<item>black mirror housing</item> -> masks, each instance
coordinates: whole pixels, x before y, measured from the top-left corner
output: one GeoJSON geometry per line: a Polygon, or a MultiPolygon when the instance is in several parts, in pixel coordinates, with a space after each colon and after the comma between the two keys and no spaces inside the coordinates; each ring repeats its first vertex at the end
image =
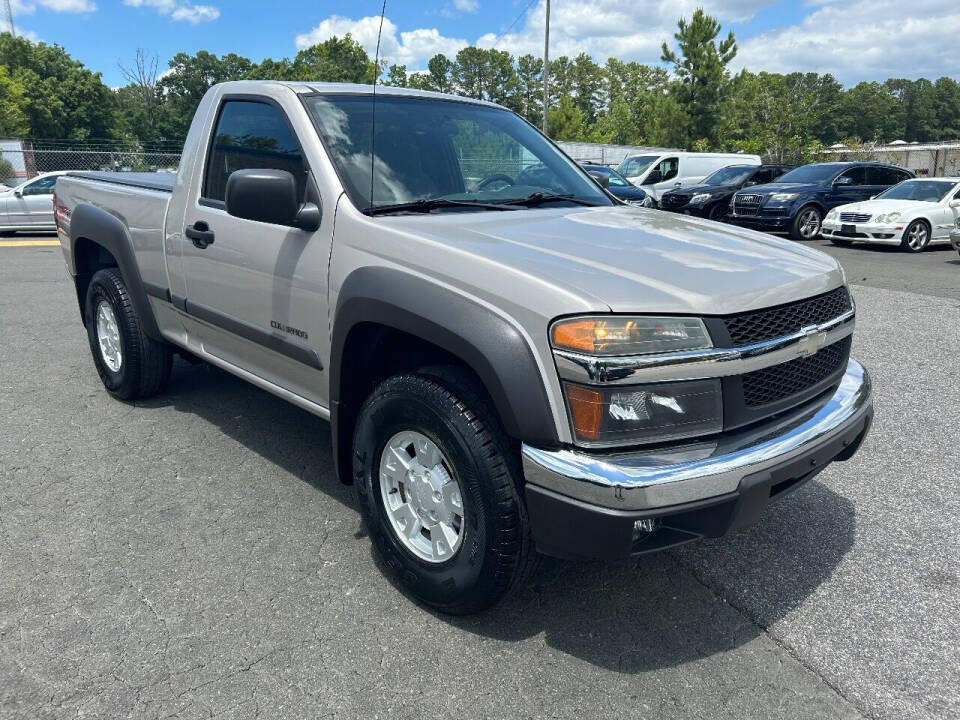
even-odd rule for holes
{"type": "Polygon", "coordinates": [[[245,169],[235,171],[228,177],[225,196],[227,213],[236,217],[273,224],[296,226],[301,207],[295,179],[289,171],[270,169],[245,169]]]}
{"type": "Polygon", "coordinates": [[[610,177],[606,173],[598,172],[590,172],[591,177],[603,188],[608,190],[610,182],[610,177]]]}

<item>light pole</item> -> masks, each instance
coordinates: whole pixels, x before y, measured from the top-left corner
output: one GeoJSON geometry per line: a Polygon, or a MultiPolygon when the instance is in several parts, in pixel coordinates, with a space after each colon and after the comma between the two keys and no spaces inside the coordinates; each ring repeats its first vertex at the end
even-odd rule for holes
{"type": "Polygon", "coordinates": [[[550,14],[550,0],[546,0],[546,13],[545,32],[544,55],[544,63],[542,75],[543,89],[543,107],[542,132],[548,136],[548,119],[549,97],[549,36],[550,14]]]}
{"type": "Polygon", "coordinates": [[[13,14],[10,0],[5,0],[5,6],[6,14],[9,25],[9,31],[11,35],[15,37],[16,35],[15,31],[13,14]]]}

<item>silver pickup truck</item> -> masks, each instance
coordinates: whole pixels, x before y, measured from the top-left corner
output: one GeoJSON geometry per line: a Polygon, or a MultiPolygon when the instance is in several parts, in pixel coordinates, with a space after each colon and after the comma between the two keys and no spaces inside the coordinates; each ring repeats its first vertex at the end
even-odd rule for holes
{"type": "Polygon", "coordinates": [[[209,362],[332,422],[333,460],[343,483],[353,484],[372,541],[408,592],[441,611],[466,614],[489,606],[522,580],[537,552],[568,558],[623,558],[723,534],[757,520],[769,500],[801,485],[833,461],[852,457],[868,430],[873,412],[869,376],[850,355],[855,309],[840,266],[828,256],[799,244],[700,219],[623,205],[523,119],[497,105],[432,93],[336,84],[245,82],[213,86],[195,112],[178,175],[75,173],[58,179],[54,204],[58,231],[97,371],[110,394],[128,402],[164,391],[175,353],[209,362]]]}

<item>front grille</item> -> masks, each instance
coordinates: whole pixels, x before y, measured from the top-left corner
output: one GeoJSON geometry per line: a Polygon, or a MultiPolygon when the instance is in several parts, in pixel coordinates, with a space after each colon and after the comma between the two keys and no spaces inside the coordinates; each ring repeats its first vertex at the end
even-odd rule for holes
{"type": "Polygon", "coordinates": [[[734,210],[735,214],[749,216],[758,214],[762,197],[760,194],[737,194],[734,198],[734,210]]]}
{"type": "Polygon", "coordinates": [[[846,287],[841,287],[827,293],[798,302],[751,312],[725,317],[724,323],[734,346],[753,344],[795,333],[805,327],[822,324],[843,314],[852,308],[851,299],[846,287]]]}
{"type": "Polygon", "coordinates": [[[691,196],[669,193],[662,195],[661,202],[662,209],[676,209],[682,207],[688,203],[691,196]]]}
{"type": "Polygon", "coordinates": [[[749,373],[742,376],[744,404],[750,408],[776,402],[810,389],[844,367],[848,359],[852,338],[850,336],[822,349],[814,355],[749,373]]]}
{"type": "Polygon", "coordinates": [[[841,222],[850,223],[863,223],[869,221],[872,215],[863,213],[844,212],[839,215],[841,222]]]}

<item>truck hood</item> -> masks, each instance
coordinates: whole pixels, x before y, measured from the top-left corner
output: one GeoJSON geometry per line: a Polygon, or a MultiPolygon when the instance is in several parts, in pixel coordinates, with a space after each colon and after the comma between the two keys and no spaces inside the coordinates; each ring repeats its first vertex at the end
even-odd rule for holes
{"type": "Polygon", "coordinates": [[[579,295],[585,302],[605,305],[614,312],[726,314],[794,301],[833,289],[843,283],[843,273],[837,262],[826,254],[783,239],[697,218],[647,209],[620,207],[536,209],[512,212],[456,213],[380,218],[395,229],[430,244],[426,255],[435,269],[464,265],[464,253],[474,275],[466,281],[479,284],[486,273],[499,269],[519,276],[509,286],[522,303],[523,293],[534,293],[545,287],[579,295]]]}

